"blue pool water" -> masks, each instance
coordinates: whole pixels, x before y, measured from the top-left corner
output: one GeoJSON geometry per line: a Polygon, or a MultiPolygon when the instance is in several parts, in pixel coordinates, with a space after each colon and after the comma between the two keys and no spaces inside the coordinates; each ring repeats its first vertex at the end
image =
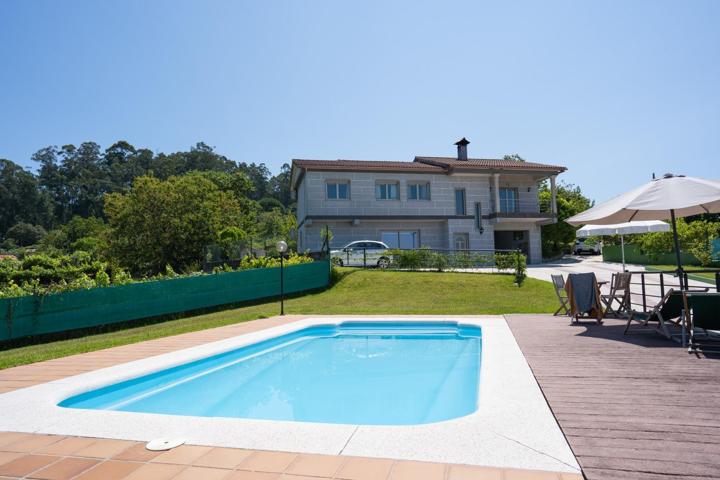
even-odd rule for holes
{"type": "Polygon", "coordinates": [[[314,326],[224,353],[91,391],[64,400],[59,405],[63,407],[211,417],[227,417],[333,423],[384,425],[420,424],[450,419],[474,412],[477,408],[481,351],[481,331],[479,327],[437,322],[431,323],[346,322],[339,325],[314,326]]]}

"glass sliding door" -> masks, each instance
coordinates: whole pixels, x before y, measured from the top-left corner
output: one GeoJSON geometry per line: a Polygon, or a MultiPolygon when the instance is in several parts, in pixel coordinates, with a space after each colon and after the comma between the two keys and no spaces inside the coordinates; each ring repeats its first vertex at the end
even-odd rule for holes
{"type": "Polygon", "coordinates": [[[394,249],[399,248],[399,240],[397,232],[381,232],[381,241],[386,244],[389,248],[394,249]]]}
{"type": "Polygon", "coordinates": [[[404,232],[399,232],[399,248],[404,249],[413,249],[419,247],[419,242],[418,240],[419,236],[418,232],[414,231],[406,231],[404,232]]]}
{"type": "Polygon", "coordinates": [[[500,211],[504,213],[514,213],[519,211],[518,206],[519,201],[517,188],[501,188],[499,193],[500,199],[500,211]]]}
{"type": "Polygon", "coordinates": [[[419,231],[385,231],[381,233],[381,241],[386,244],[389,248],[412,249],[419,248],[419,231]]]}

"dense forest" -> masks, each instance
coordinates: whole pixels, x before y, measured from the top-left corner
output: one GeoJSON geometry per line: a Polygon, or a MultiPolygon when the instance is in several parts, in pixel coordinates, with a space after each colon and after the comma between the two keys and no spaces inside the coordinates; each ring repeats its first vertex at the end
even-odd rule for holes
{"type": "Polygon", "coordinates": [[[251,186],[247,194],[248,198],[256,202],[266,211],[292,208],[290,196],[289,164],[283,165],[279,174],[273,176],[265,164],[235,162],[217,153],[201,141],[189,150],[169,154],[153,152],[144,148],[137,148],[125,141],[118,141],[103,151],[98,143],[86,142],[80,145],[50,146],[37,151],[32,157],[37,166],[37,174],[33,174],[10,160],[0,159],[0,240],[5,240],[9,229],[19,223],[29,224],[49,230],[65,223],[75,216],[105,218],[104,194],[127,191],[138,177],[149,176],[162,180],[194,171],[206,172],[210,171],[245,175],[251,186]]]}
{"type": "Polygon", "coordinates": [[[198,272],[205,262],[243,257],[251,248],[268,248],[281,238],[294,245],[295,215],[290,193],[290,167],[287,163],[273,176],[265,164],[237,162],[217,153],[205,143],[198,143],[189,150],[167,154],[136,147],[124,141],[119,141],[104,150],[95,142],[41,149],[31,157],[38,167],[34,173],[9,160],[0,159],[0,254],[8,257],[0,262],[0,290],[33,291],[51,286],[60,288],[102,282],[119,283],[132,278],[144,278],[198,272]]]}

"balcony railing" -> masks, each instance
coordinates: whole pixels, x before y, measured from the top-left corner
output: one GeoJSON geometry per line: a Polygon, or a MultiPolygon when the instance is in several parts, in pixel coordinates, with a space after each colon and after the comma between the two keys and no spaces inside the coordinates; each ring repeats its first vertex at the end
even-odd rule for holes
{"type": "MultiPolygon", "coordinates": [[[[501,205],[501,211],[499,213],[503,216],[512,216],[517,214],[517,216],[527,216],[531,217],[535,214],[534,216],[548,216],[546,215],[537,215],[540,214],[549,214],[551,211],[551,200],[540,200],[520,199],[513,204],[501,205]]],[[[490,211],[495,212],[495,201],[491,196],[490,207],[490,211]]]]}

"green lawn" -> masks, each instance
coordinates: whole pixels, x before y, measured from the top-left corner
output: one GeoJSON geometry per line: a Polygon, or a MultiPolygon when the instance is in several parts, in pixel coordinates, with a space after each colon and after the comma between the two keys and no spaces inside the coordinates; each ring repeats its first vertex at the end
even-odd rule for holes
{"type": "MultiPolygon", "coordinates": [[[[551,283],[527,278],[521,288],[513,285],[514,277],[510,275],[490,274],[383,271],[379,270],[359,270],[341,269],[342,277],[333,287],[321,292],[288,299],[285,304],[286,314],[493,314],[516,313],[553,313],[557,302],[551,283]]],[[[77,338],[14,348],[0,352],[0,369],[95,350],[272,316],[279,314],[279,303],[274,301],[239,308],[77,338]]]]}
{"type": "MultiPolygon", "coordinates": [[[[688,272],[695,277],[702,277],[702,279],[707,279],[712,282],[716,281],[715,280],[715,273],[692,273],[693,270],[701,270],[706,268],[694,266],[683,266],[683,269],[688,272]]],[[[645,265],[650,270],[670,270],[675,271],[678,267],[675,265],[645,265]]]]}

